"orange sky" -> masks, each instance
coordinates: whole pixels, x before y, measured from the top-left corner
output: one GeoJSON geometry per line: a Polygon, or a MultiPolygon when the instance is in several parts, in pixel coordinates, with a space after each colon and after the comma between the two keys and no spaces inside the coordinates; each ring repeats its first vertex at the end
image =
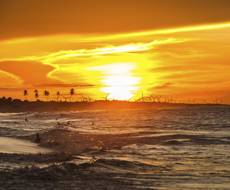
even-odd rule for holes
{"type": "Polygon", "coordinates": [[[28,90],[28,100],[35,100],[34,93],[35,88],[39,91],[40,99],[44,101],[43,90],[49,90],[51,99],[55,98],[57,90],[66,97],[72,87],[76,93],[72,100],[80,100],[81,95],[95,99],[100,99],[108,94],[110,99],[128,99],[135,100],[143,96],[162,96],[162,102],[164,96],[175,99],[179,102],[186,102],[190,101],[212,103],[218,98],[219,102],[230,104],[230,79],[229,75],[230,65],[230,16],[229,12],[230,6],[230,0],[204,0],[200,1],[188,0],[166,0],[158,1],[152,0],[100,1],[87,0],[81,1],[75,0],[57,1],[3,0],[0,3],[0,96],[24,99],[23,90],[28,90]]]}

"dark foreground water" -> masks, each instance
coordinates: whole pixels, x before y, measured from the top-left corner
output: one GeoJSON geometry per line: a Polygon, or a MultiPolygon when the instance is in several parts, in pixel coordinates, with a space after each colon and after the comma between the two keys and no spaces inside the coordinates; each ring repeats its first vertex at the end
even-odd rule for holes
{"type": "MultiPolygon", "coordinates": [[[[104,189],[118,190],[137,189],[230,189],[230,108],[222,107],[218,108],[196,108],[174,109],[95,111],[39,113],[0,113],[0,139],[6,143],[0,143],[0,189],[104,189]],[[27,146],[24,142],[33,143],[38,132],[42,139],[39,147],[45,150],[39,149],[35,152],[22,151],[27,146]],[[22,150],[17,146],[16,150],[9,146],[10,142],[18,145],[21,143],[14,143],[13,139],[22,140],[22,150]],[[27,123],[24,118],[28,118],[27,123]]],[[[36,150],[36,146],[31,148],[36,150]]]]}

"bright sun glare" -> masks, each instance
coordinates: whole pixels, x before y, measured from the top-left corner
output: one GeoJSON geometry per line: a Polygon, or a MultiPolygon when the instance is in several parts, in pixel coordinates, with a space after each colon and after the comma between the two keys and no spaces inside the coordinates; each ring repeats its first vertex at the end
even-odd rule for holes
{"type": "Polygon", "coordinates": [[[95,67],[92,69],[102,71],[101,79],[100,81],[104,87],[103,87],[99,90],[108,94],[109,94],[107,98],[109,99],[122,100],[127,100],[133,97],[135,93],[138,89],[138,86],[137,86],[140,82],[140,77],[134,76],[136,75],[132,72],[136,67],[137,66],[133,63],[115,63],[117,64],[112,64],[95,67]]]}

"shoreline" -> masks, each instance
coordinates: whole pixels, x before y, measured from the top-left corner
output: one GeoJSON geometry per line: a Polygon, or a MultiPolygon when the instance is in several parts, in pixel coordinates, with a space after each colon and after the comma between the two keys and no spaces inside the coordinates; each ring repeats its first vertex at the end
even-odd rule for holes
{"type": "Polygon", "coordinates": [[[153,102],[137,102],[119,101],[115,100],[111,101],[105,100],[104,101],[84,102],[58,102],[52,101],[48,102],[38,101],[34,102],[24,101],[13,101],[7,102],[9,101],[0,102],[0,113],[26,112],[29,111],[42,112],[65,111],[73,111],[94,110],[111,110],[116,109],[114,110],[125,109],[148,109],[181,108],[187,108],[210,107],[230,107],[230,105],[226,104],[199,104],[175,103],[153,102]]]}
{"type": "Polygon", "coordinates": [[[21,139],[17,138],[9,137],[0,137],[0,153],[15,154],[37,154],[41,152],[46,152],[46,153],[50,152],[54,152],[55,151],[48,147],[44,147],[40,146],[39,145],[28,140],[21,139]]]}

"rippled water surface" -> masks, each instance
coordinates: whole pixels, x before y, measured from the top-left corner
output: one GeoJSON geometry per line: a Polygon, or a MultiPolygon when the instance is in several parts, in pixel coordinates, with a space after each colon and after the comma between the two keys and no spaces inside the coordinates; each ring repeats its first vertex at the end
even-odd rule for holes
{"type": "Polygon", "coordinates": [[[30,112],[24,113],[0,113],[0,136],[26,140],[33,142],[38,132],[42,139],[40,146],[53,149],[54,153],[41,152],[36,154],[22,154],[0,153],[0,174],[1,180],[0,187],[7,189],[17,187],[17,189],[62,189],[184,189],[230,189],[230,108],[226,107],[218,108],[195,108],[173,109],[126,110],[65,112],[37,113],[30,112]]]}

